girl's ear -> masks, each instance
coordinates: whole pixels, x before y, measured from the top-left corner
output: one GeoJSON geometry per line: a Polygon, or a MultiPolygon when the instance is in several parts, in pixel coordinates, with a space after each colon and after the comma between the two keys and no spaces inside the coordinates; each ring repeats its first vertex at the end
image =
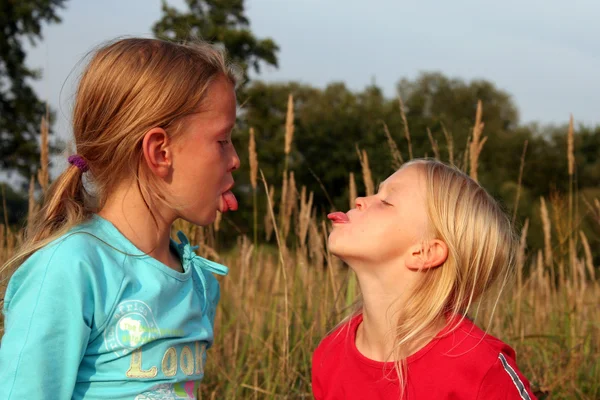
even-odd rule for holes
{"type": "Polygon", "coordinates": [[[419,270],[438,267],[444,263],[448,256],[448,247],[444,241],[437,239],[433,239],[415,245],[409,249],[408,257],[405,260],[405,265],[411,270],[419,270]]]}
{"type": "Polygon", "coordinates": [[[160,178],[165,178],[169,175],[172,162],[172,153],[171,148],[169,145],[169,138],[165,130],[159,127],[150,129],[144,136],[142,146],[143,153],[146,164],[151,171],[160,178]]]}

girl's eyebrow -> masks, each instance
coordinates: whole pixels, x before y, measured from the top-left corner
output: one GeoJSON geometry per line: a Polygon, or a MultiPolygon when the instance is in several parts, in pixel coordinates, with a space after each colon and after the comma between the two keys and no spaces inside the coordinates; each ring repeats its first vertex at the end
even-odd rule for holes
{"type": "Polygon", "coordinates": [[[232,131],[236,126],[237,128],[237,123],[235,122],[230,124],[229,124],[219,131],[219,134],[228,133],[232,131]]]}
{"type": "Polygon", "coordinates": [[[385,184],[385,182],[381,182],[378,186],[378,191],[381,191],[388,188],[389,185],[389,190],[392,191],[394,190],[394,186],[393,184],[391,185],[385,184]]]}
{"type": "Polygon", "coordinates": [[[384,183],[386,182],[379,183],[377,191],[378,193],[385,189],[386,189],[390,192],[394,192],[396,189],[395,185],[394,184],[388,185],[384,183]]]}

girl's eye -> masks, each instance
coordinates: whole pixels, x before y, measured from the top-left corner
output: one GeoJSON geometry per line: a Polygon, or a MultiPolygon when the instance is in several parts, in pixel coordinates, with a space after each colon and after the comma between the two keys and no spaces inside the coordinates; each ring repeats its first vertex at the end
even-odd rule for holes
{"type": "Polygon", "coordinates": [[[224,146],[228,144],[229,142],[229,140],[221,140],[217,142],[222,145],[220,146],[224,146]]]}
{"type": "Polygon", "coordinates": [[[389,206],[393,206],[392,204],[384,200],[381,200],[381,202],[385,205],[389,206]]]}

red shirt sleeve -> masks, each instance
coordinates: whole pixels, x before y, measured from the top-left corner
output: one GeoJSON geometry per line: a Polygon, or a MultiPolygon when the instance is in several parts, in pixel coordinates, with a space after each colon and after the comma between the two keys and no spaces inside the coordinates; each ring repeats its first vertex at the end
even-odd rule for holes
{"type": "Polygon", "coordinates": [[[516,366],[515,360],[508,355],[500,353],[497,360],[487,372],[479,388],[477,399],[502,400],[537,400],[530,389],[530,385],[526,378],[522,375],[516,366]]]}

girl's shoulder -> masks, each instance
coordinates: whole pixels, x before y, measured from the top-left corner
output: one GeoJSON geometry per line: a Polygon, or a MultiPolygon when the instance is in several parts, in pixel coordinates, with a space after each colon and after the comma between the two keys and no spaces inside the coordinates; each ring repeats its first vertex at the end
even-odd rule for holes
{"type": "Polygon", "coordinates": [[[497,364],[499,360],[516,360],[516,354],[513,348],[506,343],[480,328],[470,318],[458,318],[455,323],[450,323],[445,330],[438,335],[437,342],[432,347],[433,353],[438,355],[442,359],[447,360],[452,363],[458,368],[462,365],[469,369],[475,368],[480,369],[483,374],[493,365],[497,364]]]}
{"type": "Polygon", "coordinates": [[[65,266],[84,263],[96,263],[106,261],[106,257],[120,257],[124,252],[119,250],[119,244],[115,242],[115,238],[108,232],[104,228],[101,222],[97,217],[93,217],[77,225],[67,232],[33,253],[25,262],[23,266],[30,264],[41,265],[45,263],[50,263],[65,266]]]}
{"type": "Polygon", "coordinates": [[[500,352],[505,353],[514,357],[514,350],[507,344],[488,332],[483,330],[470,319],[466,317],[457,325],[455,330],[451,331],[454,346],[458,349],[465,351],[473,350],[477,352],[480,357],[486,354],[495,359],[500,352]]]}
{"type": "Polygon", "coordinates": [[[480,328],[470,320],[465,318],[456,329],[453,337],[447,338],[452,340],[453,346],[448,355],[455,355],[456,364],[452,365],[454,371],[461,373],[477,384],[477,399],[535,399],[528,380],[518,368],[516,352],[510,345],[480,328]]]}
{"type": "Polygon", "coordinates": [[[78,225],[33,253],[19,266],[10,279],[5,296],[5,307],[18,289],[29,288],[36,290],[41,290],[48,287],[65,288],[71,285],[83,288],[94,286],[93,282],[106,282],[116,280],[116,285],[122,278],[122,273],[118,267],[124,257],[109,242],[110,238],[102,231],[94,220],[89,220],[78,225]]]}

